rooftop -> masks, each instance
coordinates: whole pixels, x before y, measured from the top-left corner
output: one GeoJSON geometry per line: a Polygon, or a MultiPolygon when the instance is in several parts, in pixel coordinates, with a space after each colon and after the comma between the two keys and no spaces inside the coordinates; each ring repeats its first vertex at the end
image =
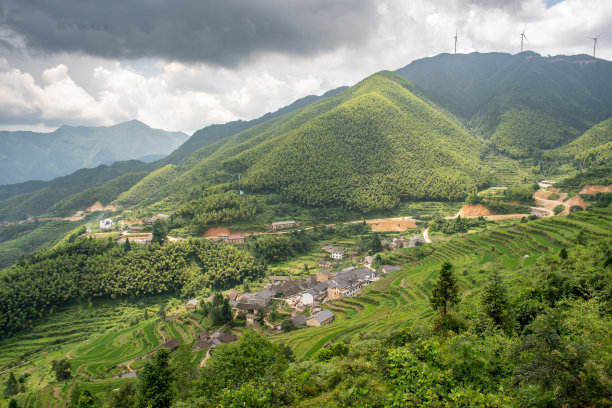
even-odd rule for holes
{"type": "Polygon", "coordinates": [[[310,318],[314,319],[321,323],[335,316],[330,310],[325,309],[317,313],[310,318]]]}

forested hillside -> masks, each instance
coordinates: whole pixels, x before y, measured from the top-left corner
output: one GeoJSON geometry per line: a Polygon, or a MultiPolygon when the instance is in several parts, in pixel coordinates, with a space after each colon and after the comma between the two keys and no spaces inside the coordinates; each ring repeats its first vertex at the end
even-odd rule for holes
{"type": "MultiPolygon", "coordinates": [[[[172,208],[208,186],[224,182],[236,181],[239,175],[243,176],[242,186],[248,192],[279,192],[284,199],[312,206],[328,205],[332,203],[366,212],[395,207],[401,198],[420,199],[461,199],[485,182],[485,173],[479,165],[479,156],[482,151],[481,144],[450,118],[412,93],[413,86],[395,74],[385,72],[374,75],[336,96],[322,99],[306,107],[261,124],[236,135],[200,149],[180,163],[177,168],[178,173],[147,177],[147,181],[156,184],[156,196],[166,196],[161,208],[172,208]]],[[[135,187],[125,196],[136,196],[135,187]]]]}
{"type": "Polygon", "coordinates": [[[516,158],[531,157],[535,150],[554,148],[570,141],[597,123],[612,116],[612,83],[608,80],[612,75],[612,63],[585,55],[544,57],[532,52],[526,52],[515,55],[498,53],[457,55],[442,54],[435,57],[418,60],[396,72],[415,83],[430,98],[463,119],[472,131],[489,139],[495,149],[516,158]]]}

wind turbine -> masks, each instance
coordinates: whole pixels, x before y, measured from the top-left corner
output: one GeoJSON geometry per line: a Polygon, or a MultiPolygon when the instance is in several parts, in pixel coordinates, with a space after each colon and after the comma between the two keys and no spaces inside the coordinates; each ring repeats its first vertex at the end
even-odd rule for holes
{"type": "Polygon", "coordinates": [[[458,41],[457,30],[456,28],[456,33],[454,37],[453,37],[455,41],[454,44],[455,47],[454,52],[456,55],[458,41]]]}
{"type": "Polygon", "coordinates": [[[527,40],[527,38],[525,34],[526,24],[523,31],[520,35],[521,35],[521,52],[523,52],[523,40],[527,40]]]}
{"type": "Polygon", "coordinates": [[[593,58],[595,58],[596,50],[597,41],[599,37],[602,34],[597,35],[599,36],[593,37],[586,37],[584,38],[589,38],[593,40],[594,41],[593,54],[593,58]]]}

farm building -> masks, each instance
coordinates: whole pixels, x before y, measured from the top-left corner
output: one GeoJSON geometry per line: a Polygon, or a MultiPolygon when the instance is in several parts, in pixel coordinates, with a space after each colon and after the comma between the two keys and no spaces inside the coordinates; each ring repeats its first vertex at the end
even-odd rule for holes
{"type": "Polygon", "coordinates": [[[375,277],[375,273],[368,269],[364,268],[362,269],[357,269],[337,274],[332,280],[328,281],[329,284],[328,295],[330,299],[338,299],[338,298],[354,296],[358,292],[365,286],[367,286],[375,277]]]}
{"type": "Polygon", "coordinates": [[[276,291],[272,289],[265,289],[255,293],[252,299],[252,301],[254,304],[262,307],[266,307],[271,302],[272,298],[276,295],[276,291]]]}
{"type": "Polygon", "coordinates": [[[331,253],[332,260],[333,259],[340,260],[344,258],[346,255],[346,251],[339,248],[334,248],[331,253]]]}
{"type": "Polygon", "coordinates": [[[152,356],[157,350],[161,348],[165,348],[169,350],[170,352],[174,351],[179,347],[181,343],[177,338],[173,338],[150,351],[147,356],[148,357],[152,356]]]}
{"type": "Polygon", "coordinates": [[[307,316],[303,314],[299,314],[291,319],[291,320],[295,325],[299,327],[300,326],[306,325],[307,320],[308,318],[307,316]]]}
{"type": "Polygon", "coordinates": [[[323,282],[327,281],[332,278],[333,278],[334,274],[327,269],[323,269],[319,271],[318,271],[316,276],[317,282],[323,282]]]}
{"type": "Polygon", "coordinates": [[[237,339],[237,337],[228,333],[217,331],[211,335],[207,331],[203,331],[200,335],[198,341],[194,344],[193,351],[196,351],[206,349],[211,349],[220,344],[235,342],[237,339]]]}
{"type": "Polygon", "coordinates": [[[199,304],[199,300],[197,299],[192,299],[186,303],[186,309],[188,310],[192,310],[197,308],[199,304]]]}
{"type": "Polygon", "coordinates": [[[244,303],[238,303],[236,307],[238,314],[243,314],[254,313],[257,311],[260,306],[254,304],[244,303]]]}
{"type": "Polygon", "coordinates": [[[408,247],[413,247],[425,244],[426,242],[424,238],[420,236],[414,236],[410,238],[408,247]]]}
{"type": "Polygon", "coordinates": [[[320,268],[331,269],[333,266],[332,262],[324,260],[320,260],[318,265],[320,268]]]}
{"type": "Polygon", "coordinates": [[[157,214],[148,219],[146,220],[145,220],[144,224],[149,226],[153,225],[156,220],[159,219],[166,219],[170,218],[170,215],[164,214],[157,214]]]}
{"type": "Polygon", "coordinates": [[[272,229],[274,230],[292,228],[297,227],[297,223],[293,220],[290,220],[286,221],[272,222],[272,229]]]}
{"type": "Polygon", "coordinates": [[[245,242],[245,237],[242,235],[229,235],[226,242],[230,244],[244,244],[245,242]]]}
{"type": "Polygon", "coordinates": [[[109,229],[113,228],[114,224],[114,222],[110,219],[103,219],[105,220],[101,220],[99,224],[100,229],[109,229]]]}
{"type": "Polygon", "coordinates": [[[246,322],[247,326],[251,326],[257,323],[257,316],[254,314],[250,313],[246,315],[246,322]]]}
{"type": "Polygon", "coordinates": [[[275,283],[280,282],[284,282],[289,281],[292,279],[288,276],[269,276],[269,281],[274,284],[275,283]]]}
{"type": "Polygon", "coordinates": [[[331,311],[326,309],[319,312],[309,318],[306,323],[309,326],[315,326],[313,327],[323,326],[329,324],[334,320],[335,316],[331,311]]]}

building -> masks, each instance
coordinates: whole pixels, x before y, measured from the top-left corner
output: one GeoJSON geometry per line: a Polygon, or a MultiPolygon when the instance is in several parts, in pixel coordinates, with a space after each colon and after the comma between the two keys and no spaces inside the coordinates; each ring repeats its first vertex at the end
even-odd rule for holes
{"type": "Polygon", "coordinates": [[[230,244],[244,244],[245,242],[245,237],[242,235],[230,235],[226,237],[226,242],[230,244]]]}
{"type": "Polygon", "coordinates": [[[369,255],[364,258],[364,263],[368,265],[370,265],[372,264],[374,260],[373,256],[372,256],[369,255]]]}
{"type": "Polygon", "coordinates": [[[192,350],[195,351],[206,349],[211,349],[220,344],[235,342],[237,339],[237,337],[228,333],[216,331],[212,335],[205,331],[203,331],[200,335],[198,340],[195,344],[192,350]]]}
{"type": "Polygon", "coordinates": [[[266,307],[271,302],[272,298],[276,295],[276,291],[272,289],[265,289],[255,293],[252,299],[252,301],[254,304],[262,307],[266,307]]]}
{"type": "Polygon", "coordinates": [[[254,314],[250,313],[246,315],[246,322],[247,326],[251,326],[256,324],[257,320],[257,316],[254,314]]]}
{"type": "Polygon", "coordinates": [[[288,276],[269,276],[269,281],[274,284],[274,283],[290,281],[292,279],[288,276]]]}
{"type": "Polygon", "coordinates": [[[148,353],[148,357],[152,356],[157,350],[161,348],[165,348],[169,350],[171,352],[175,351],[180,345],[181,344],[179,340],[176,338],[174,338],[156,347],[148,353]]]}
{"type": "Polygon", "coordinates": [[[323,269],[319,271],[318,271],[316,276],[317,282],[324,282],[329,280],[329,279],[333,278],[334,274],[329,270],[327,269],[323,269]]]}
{"type": "Polygon", "coordinates": [[[313,289],[310,289],[302,293],[301,303],[304,305],[311,305],[314,301],[315,297],[317,296],[317,292],[313,289]]]}
{"type": "Polygon", "coordinates": [[[334,320],[335,316],[331,311],[326,309],[319,312],[309,318],[306,323],[309,326],[315,326],[313,327],[323,326],[329,324],[334,320]]]}
{"type": "Polygon", "coordinates": [[[328,291],[328,295],[329,299],[335,299],[353,296],[375,279],[376,273],[366,268],[356,269],[342,273],[338,273],[333,279],[327,282],[329,284],[328,291]]]}
{"type": "Polygon", "coordinates": [[[191,299],[190,301],[186,303],[186,309],[188,310],[192,310],[197,308],[199,304],[199,300],[197,299],[191,299]]]}
{"type": "Polygon", "coordinates": [[[289,220],[287,221],[273,222],[272,225],[272,229],[274,230],[292,228],[297,227],[297,223],[293,220],[289,220]]]}
{"type": "Polygon", "coordinates": [[[156,220],[159,219],[166,219],[170,218],[170,215],[164,214],[157,214],[148,219],[146,220],[145,220],[144,224],[149,226],[153,225],[156,220]]]}
{"type": "Polygon", "coordinates": [[[334,248],[331,253],[332,260],[333,259],[340,260],[344,258],[346,255],[346,251],[339,248],[334,248]]]}
{"type": "Polygon", "coordinates": [[[333,266],[332,262],[324,260],[320,260],[318,266],[321,268],[327,269],[331,269],[333,266]]]}
{"type": "Polygon", "coordinates": [[[295,326],[301,326],[306,325],[308,318],[307,316],[303,314],[299,314],[291,319],[291,320],[295,326]]]}
{"type": "Polygon", "coordinates": [[[422,245],[426,243],[425,239],[423,237],[419,236],[414,236],[410,238],[409,242],[408,247],[413,247],[422,245]]]}
{"type": "Polygon", "coordinates": [[[109,229],[113,228],[114,224],[114,222],[110,219],[103,219],[105,220],[101,220],[99,224],[100,229],[109,229]]]}
{"type": "Polygon", "coordinates": [[[260,306],[254,304],[244,303],[237,303],[236,307],[238,314],[245,314],[254,313],[258,310],[260,306]]]}

